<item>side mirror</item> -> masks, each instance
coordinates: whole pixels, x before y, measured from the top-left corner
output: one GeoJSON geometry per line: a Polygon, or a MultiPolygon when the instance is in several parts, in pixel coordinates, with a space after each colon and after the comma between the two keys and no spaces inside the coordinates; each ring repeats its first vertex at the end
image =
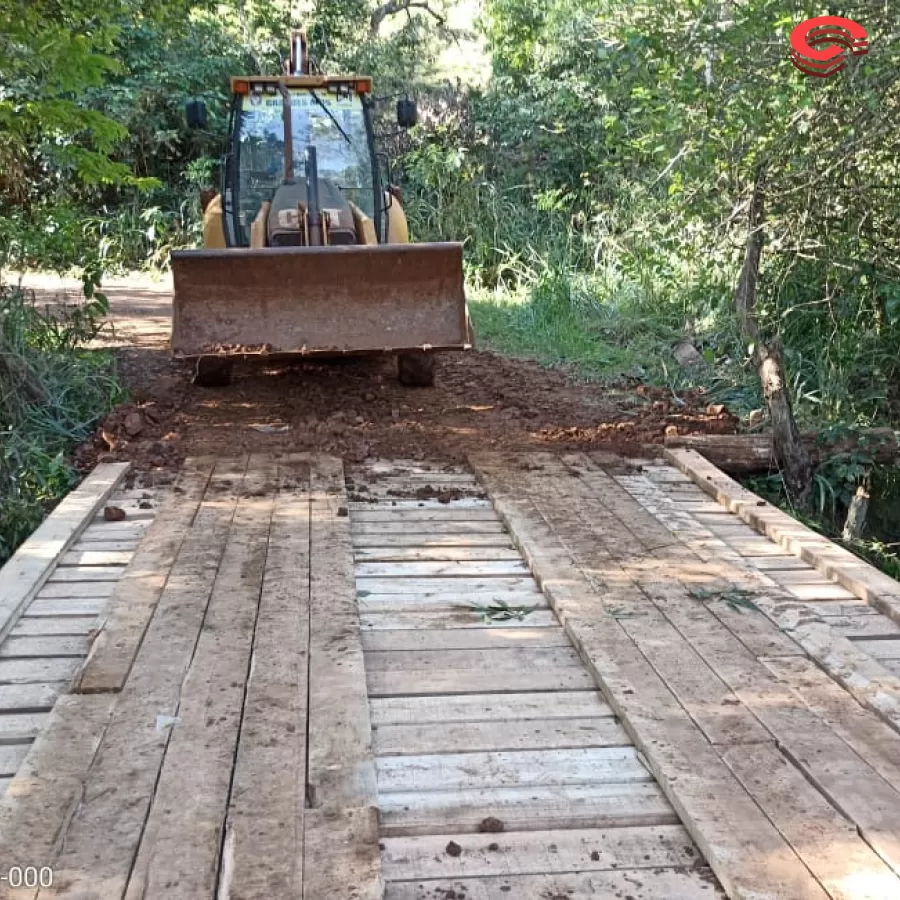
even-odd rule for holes
{"type": "Polygon", "coordinates": [[[397,120],[399,127],[406,129],[415,126],[418,119],[416,102],[408,98],[404,98],[397,101],[397,120]]]}
{"type": "Polygon", "coordinates": [[[205,130],[208,123],[208,115],[206,106],[204,100],[192,100],[187,103],[185,108],[187,127],[192,130],[205,130]]]}

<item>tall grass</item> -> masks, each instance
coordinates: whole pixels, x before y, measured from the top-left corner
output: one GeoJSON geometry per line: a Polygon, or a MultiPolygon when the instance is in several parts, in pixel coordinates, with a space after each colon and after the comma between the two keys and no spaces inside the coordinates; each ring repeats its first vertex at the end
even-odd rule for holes
{"type": "Polygon", "coordinates": [[[0,565],[5,561],[40,522],[47,512],[77,482],[77,474],[68,461],[68,454],[89,436],[97,421],[122,399],[111,356],[85,349],[85,345],[96,336],[106,312],[105,300],[99,295],[75,306],[41,309],[21,290],[0,284],[0,565]]]}

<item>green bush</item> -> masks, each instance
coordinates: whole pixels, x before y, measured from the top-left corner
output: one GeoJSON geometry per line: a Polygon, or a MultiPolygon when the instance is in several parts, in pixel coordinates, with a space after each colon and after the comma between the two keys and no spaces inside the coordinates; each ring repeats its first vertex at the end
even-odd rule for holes
{"type": "Polygon", "coordinates": [[[4,563],[53,506],[77,482],[77,474],[67,460],[70,452],[90,435],[97,421],[123,398],[110,355],[84,348],[98,333],[107,310],[105,298],[94,291],[95,284],[89,277],[86,281],[87,300],[70,307],[41,309],[23,291],[0,284],[0,564],[4,563]]]}

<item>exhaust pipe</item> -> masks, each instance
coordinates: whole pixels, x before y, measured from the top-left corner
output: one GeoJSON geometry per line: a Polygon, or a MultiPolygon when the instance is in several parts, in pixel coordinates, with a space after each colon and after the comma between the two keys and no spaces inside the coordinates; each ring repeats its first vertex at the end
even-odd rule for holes
{"type": "Polygon", "coordinates": [[[323,246],[324,240],[321,214],[319,202],[317,158],[315,146],[308,146],[306,152],[307,200],[307,209],[310,246],[323,246]]]}

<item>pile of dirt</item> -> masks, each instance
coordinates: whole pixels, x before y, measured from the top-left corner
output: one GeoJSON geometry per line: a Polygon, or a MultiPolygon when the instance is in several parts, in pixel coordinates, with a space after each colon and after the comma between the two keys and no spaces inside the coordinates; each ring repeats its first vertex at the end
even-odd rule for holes
{"type": "Polygon", "coordinates": [[[135,401],[117,409],[98,429],[93,439],[78,452],[78,463],[85,468],[98,460],[131,460],[138,469],[177,467],[186,456],[313,450],[341,455],[352,463],[371,457],[429,459],[459,462],[472,450],[604,449],[626,455],[645,455],[649,445],[661,445],[666,433],[724,433],[734,431],[738,420],[721,407],[709,406],[701,391],[674,395],[667,389],[624,383],[614,388],[579,381],[566,373],[488,352],[448,354],[442,360],[435,388],[409,389],[396,382],[396,362],[389,358],[273,367],[258,363],[237,366],[233,383],[227,388],[204,389],[191,385],[188,367],[168,360],[163,348],[139,354],[128,350],[120,368],[135,401]]]}

